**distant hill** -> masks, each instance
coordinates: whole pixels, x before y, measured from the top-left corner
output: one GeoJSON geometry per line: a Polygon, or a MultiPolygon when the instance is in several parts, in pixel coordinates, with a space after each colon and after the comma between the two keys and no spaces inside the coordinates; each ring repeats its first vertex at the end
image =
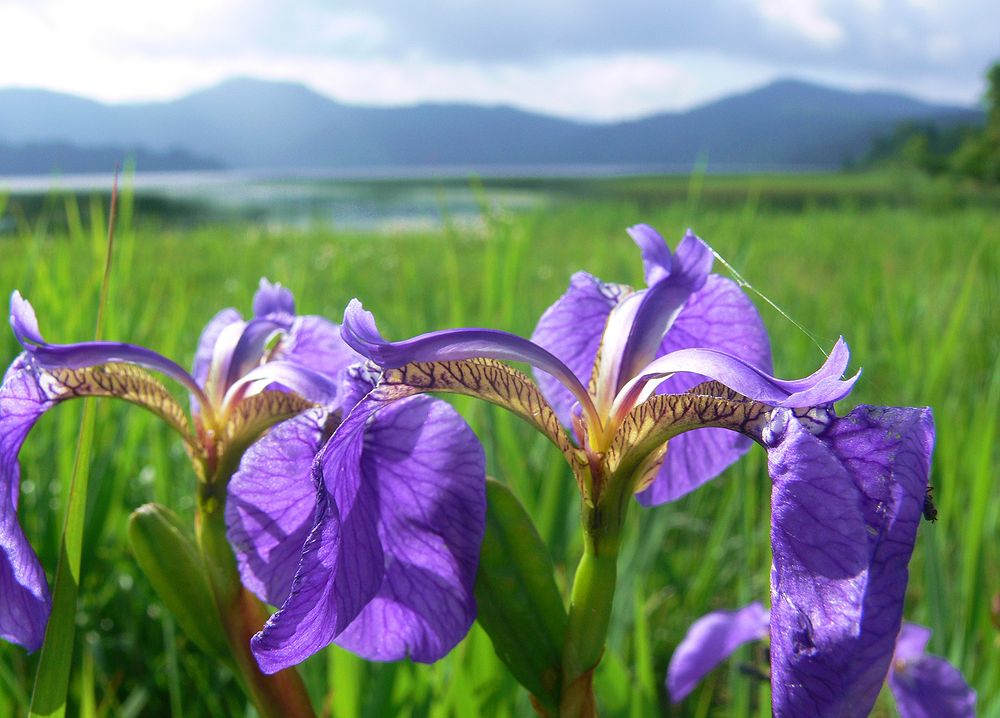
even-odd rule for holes
{"type": "Polygon", "coordinates": [[[140,147],[106,146],[79,146],[63,142],[39,142],[12,146],[0,144],[0,175],[70,174],[98,172],[109,172],[128,163],[133,163],[138,171],[218,170],[223,168],[221,163],[196,156],[176,148],[167,152],[152,152],[140,147]]]}
{"type": "MultiPolygon", "coordinates": [[[[601,124],[577,122],[500,106],[434,104],[381,108],[341,104],[294,83],[235,79],[169,102],[107,105],[77,97],[40,90],[0,89],[0,145],[48,148],[37,155],[38,171],[48,171],[57,159],[67,173],[71,155],[100,148],[142,148],[150,157],[171,158],[170,169],[203,168],[209,163],[236,169],[305,170],[408,166],[435,167],[459,166],[472,167],[544,165],[626,165],[650,169],[687,169],[699,157],[707,161],[709,169],[732,171],[836,168],[865,154],[874,138],[887,134],[897,122],[913,120],[945,124],[981,122],[981,113],[971,109],[927,103],[898,94],[849,92],[797,81],[781,81],[684,112],[659,114],[633,121],[601,124]],[[61,144],[67,154],[57,157],[51,150],[61,144]]],[[[0,174],[13,171],[4,162],[5,153],[0,152],[0,174]]]]}

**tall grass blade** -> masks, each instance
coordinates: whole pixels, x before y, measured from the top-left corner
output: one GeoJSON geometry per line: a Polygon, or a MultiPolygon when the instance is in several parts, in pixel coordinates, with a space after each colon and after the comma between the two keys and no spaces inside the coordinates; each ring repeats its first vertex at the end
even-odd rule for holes
{"type": "MultiPolygon", "coordinates": [[[[73,660],[78,589],[80,584],[82,547],[89,478],[90,457],[94,430],[94,406],[92,400],[85,400],[76,449],[53,591],[53,606],[40,656],[29,712],[30,718],[65,716],[70,671],[73,660]]],[[[117,197],[117,180],[116,176],[108,222],[106,253],[95,332],[96,340],[102,337],[105,306],[110,278],[117,197]]]]}

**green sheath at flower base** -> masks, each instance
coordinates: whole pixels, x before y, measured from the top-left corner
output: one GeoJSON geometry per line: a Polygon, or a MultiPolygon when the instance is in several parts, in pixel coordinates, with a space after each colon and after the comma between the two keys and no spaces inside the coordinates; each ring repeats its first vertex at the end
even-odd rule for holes
{"type": "Polygon", "coordinates": [[[162,505],[151,503],[141,507],[131,514],[128,526],[129,539],[136,560],[165,605],[177,619],[187,636],[207,653],[219,658],[228,658],[229,651],[205,574],[204,564],[192,539],[187,534],[179,517],[162,505]]]}
{"type": "Polygon", "coordinates": [[[554,715],[560,701],[562,651],[566,631],[567,615],[558,589],[553,578],[553,566],[547,549],[525,509],[508,487],[494,480],[487,480],[487,522],[475,588],[479,623],[490,636],[497,654],[517,679],[533,696],[538,707],[554,715]]]}

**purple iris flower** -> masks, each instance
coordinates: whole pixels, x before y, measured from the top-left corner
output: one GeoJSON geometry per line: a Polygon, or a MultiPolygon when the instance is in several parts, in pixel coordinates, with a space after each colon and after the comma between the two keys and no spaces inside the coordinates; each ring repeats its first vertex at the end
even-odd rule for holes
{"type": "MultiPolygon", "coordinates": [[[[958,670],[943,658],[927,654],[925,649],[931,634],[930,628],[904,622],[895,640],[893,656],[886,675],[881,676],[888,683],[902,718],[975,718],[976,693],[966,682],[958,670]]],[[[672,656],[667,672],[667,686],[672,702],[677,703],[683,700],[705,676],[743,644],[764,639],[768,636],[769,614],[759,602],[735,611],[717,611],[708,614],[694,622],[672,656]]],[[[851,711],[840,710],[836,715],[866,715],[867,711],[851,711]]]]}
{"type": "Polygon", "coordinates": [[[640,224],[628,231],[641,250],[647,287],[637,291],[578,272],[564,295],[543,314],[531,340],[488,329],[451,329],[392,343],[381,336],[372,317],[355,299],[345,311],[344,341],[384,370],[378,387],[355,409],[348,422],[363,423],[365,413],[403,397],[433,390],[482,397],[514,411],[549,437],[564,454],[579,484],[584,504],[602,517],[625,515],[621,497],[637,492],[641,504],[652,505],[676,499],[711,479],[745,452],[751,439],[766,447],[772,482],[772,639],[774,712],[778,715],[861,714],[871,707],[888,668],[901,620],[908,565],[924,500],[934,433],[930,410],[860,406],[843,418],[837,417],[831,405],[847,395],[860,375],[842,379],[850,355],[842,339],[816,373],[795,381],[771,377],[770,349],[764,326],[746,295],[730,280],[710,273],[714,252],[689,231],[673,254],[654,229],[640,224]],[[525,362],[535,368],[536,384],[502,361],[525,362]]]}
{"type": "MultiPolygon", "coordinates": [[[[0,393],[0,637],[33,650],[40,646],[51,605],[44,572],[18,523],[16,513],[20,473],[17,456],[27,433],[44,412],[62,401],[79,396],[113,396],[144,406],[166,420],[183,437],[201,482],[223,484],[228,534],[244,584],[266,602],[309,601],[308,617],[284,611],[281,624],[294,634],[281,655],[295,664],[339,636],[339,642],[370,658],[398,658],[408,654],[425,661],[440,657],[465,634],[474,617],[473,585],[485,514],[485,470],[481,447],[464,421],[444,402],[420,396],[388,408],[362,427],[352,426],[354,441],[347,453],[339,446],[335,473],[325,445],[344,417],[372,385],[357,362],[362,359],[341,340],[340,327],[318,316],[297,316],[290,291],[263,280],[253,302],[254,316],[246,321],[232,308],[218,313],[201,333],[191,373],[149,348],[102,341],[55,346],[42,339],[32,307],[15,292],[11,304],[11,325],[25,350],[8,369],[0,393]],[[336,577],[330,592],[316,592],[309,576],[295,574],[300,554],[320,560],[336,577]],[[153,369],[179,382],[191,395],[191,419],[161,383],[145,369],[153,369]],[[323,517],[324,534],[309,533],[316,516],[323,517]]],[[[274,668],[273,647],[264,642],[260,652],[262,669],[274,668]]]]}

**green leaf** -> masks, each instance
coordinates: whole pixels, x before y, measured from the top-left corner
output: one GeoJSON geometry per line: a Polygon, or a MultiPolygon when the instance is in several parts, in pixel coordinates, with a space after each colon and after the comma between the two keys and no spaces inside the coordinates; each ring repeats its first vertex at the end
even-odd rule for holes
{"type": "Polygon", "coordinates": [[[174,616],[188,637],[207,653],[220,658],[228,657],[229,651],[200,555],[192,539],[188,535],[180,519],[171,511],[162,505],[151,503],[140,507],[130,517],[128,528],[129,539],[137,562],[164,603],[174,616]]]}
{"type": "Polygon", "coordinates": [[[532,694],[539,705],[554,715],[559,705],[563,645],[566,631],[567,615],[553,575],[553,567],[548,550],[526,511],[508,487],[490,478],[487,482],[487,521],[475,589],[479,622],[491,639],[497,654],[518,681],[532,694]]]}

